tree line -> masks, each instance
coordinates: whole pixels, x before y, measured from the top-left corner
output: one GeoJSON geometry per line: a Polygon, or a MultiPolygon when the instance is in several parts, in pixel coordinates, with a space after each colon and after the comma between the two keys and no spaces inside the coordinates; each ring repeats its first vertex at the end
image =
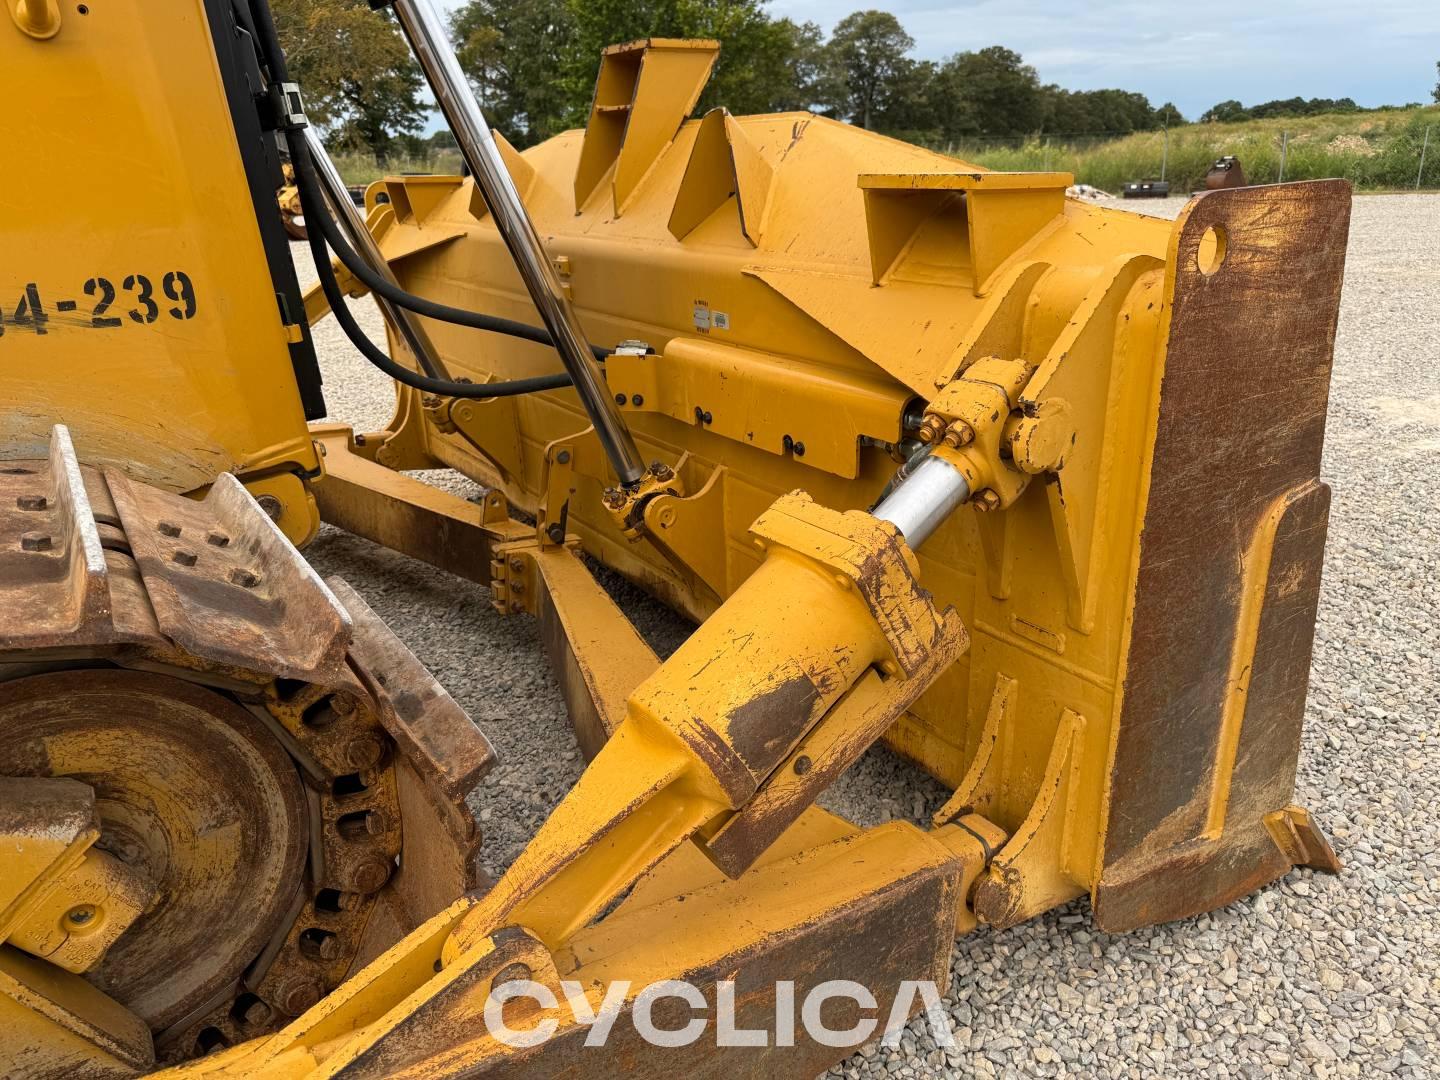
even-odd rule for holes
{"type": "Polygon", "coordinates": [[[818,24],[771,17],[763,0],[536,0],[520,4],[497,0],[472,0],[454,13],[452,28],[460,59],[483,104],[510,138],[524,146],[585,122],[603,46],[647,36],[713,38],[721,41],[720,59],[699,108],[722,104],[738,114],[808,110],[921,143],[1054,131],[1069,134],[1127,133],[1184,121],[1172,103],[1155,108],[1143,94],[1118,89],[1071,91],[1043,82],[1017,52],[999,45],[958,53],[939,62],[911,58],[915,42],[893,14],[876,10],[858,11],[841,20],[827,38],[818,24]]]}
{"type": "MultiPolygon", "coordinates": [[[[770,16],[764,0],[470,0],[451,14],[451,31],[458,57],[493,125],[522,148],[585,123],[603,47],[648,36],[717,39],[723,48],[698,109],[724,105],[737,114],[808,110],[921,144],[939,145],[989,139],[1054,135],[1062,139],[1120,135],[1186,123],[1172,102],[1153,106],[1144,94],[1118,89],[1072,91],[1047,82],[1016,52],[999,44],[957,53],[938,62],[911,57],[915,42],[892,13],[860,10],[841,20],[827,36],[817,24],[770,16]]],[[[428,114],[421,75],[389,11],[373,11],[366,0],[271,0],[292,73],[306,93],[308,110],[338,148],[366,151],[383,160],[395,150],[421,157],[432,141],[419,138],[428,114]]],[[[1201,120],[1230,121],[1359,109],[1352,99],[1294,98],[1248,107],[1234,100],[1217,103],[1201,120]]]]}
{"type": "MultiPolygon", "coordinates": [[[[723,48],[699,109],[722,104],[738,114],[808,110],[921,143],[1051,132],[1068,135],[1124,133],[1184,122],[1169,102],[1155,109],[1142,94],[1116,89],[1075,92],[1044,82],[1017,52],[998,45],[958,53],[939,62],[913,59],[914,41],[894,15],[876,10],[859,11],[840,21],[828,37],[817,24],[770,16],[764,0],[470,0],[451,15],[451,30],[458,57],[492,123],[517,145],[526,146],[585,123],[603,47],[648,36],[717,39],[723,48]]],[[[339,147],[369,151],[382,158],[393,151],[418,152],[428,111],[420,74],[389,12],[374,12],[365,0],[271,0],[292,73],[305,91],[309,113],[339,147]]]]}

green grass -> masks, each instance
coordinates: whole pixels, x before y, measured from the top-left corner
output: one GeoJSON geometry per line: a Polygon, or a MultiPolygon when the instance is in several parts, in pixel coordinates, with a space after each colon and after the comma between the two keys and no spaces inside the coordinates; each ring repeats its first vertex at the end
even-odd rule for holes
{"type": "Polygon", "coordinates": [[[344,151],[332,154],[333,160],[347,185],[366,185],[384,177],[411,174],[430,174],[459,175],[461,160],[458,150],[447,150],[421,158],[393,156],[382,166],[372,154],[366,152],[344,151]]]}
{"type": "MultiPolygon", "coordinates": [[[[1432,126],[1422,188],[1440,189],[1440,110],[1439,106],[1223,124],[1189,124],[1170,130],[1166,177],[1177,194],[1199,189],[1213,160],[1228,153],[1238,157],[1250,183],[1275,183],[1279,178],[1282,132],[1288,133],[1284,180],[1299,180],[1344,177],[1361,190],[1413,190],[1426,126],[1432,126]]],[[[1091,139],[1075,142],[1042,138],[953,144],[940,148],[971,163],[1006,171],[1061,171],[1074,173],[1076,180],[1116,194],[1127,181],[1159,177],[1164,136],[1159,132],[1146,132],[1109,140],[1091,139]]],[[[452,149],[421,158],[392,157],[383,167],[368,153],[342,152],[334,157],[347,184],[367,184],[388,174],[423,173],[457,174],[461,168],[458,151],[452,149]]]]}
{"type": "MultiPolygon", "coordinates": [[[[1351,180],[1359,190],[1414,189],[1426,127],[1432,125],[1421,188],[1440,189],[1440,106],[1222,124],[1192,124],[1170,129],[1166,176],[1176,194],[1200,188],[1211,162],[1224,154],[1237,156],[1250,183],[1270,183],[1279,180],[1282,132],[1288,132],[1284,177],[1287,181],[1341,177],[1351,180]]],[[[1012,171],[1050,170],[1072,172],[1078,181],[1116,194],[1126,181],[1159,177],[1164,135],[1154,132],[1078,144],[1040,138],[1007,145],[980,142],[943,148],[964,160],[993,169],[1012,171]]]]}

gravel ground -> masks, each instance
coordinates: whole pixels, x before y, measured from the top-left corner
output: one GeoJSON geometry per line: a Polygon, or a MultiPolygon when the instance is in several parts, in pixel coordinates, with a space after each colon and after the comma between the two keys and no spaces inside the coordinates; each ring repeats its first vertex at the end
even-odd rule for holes
{"type": "MultiPolygon", "coordinates": [[[[1346,866],[1338,878],[1300,871],[1251,898],[1199,918],[1124,937],[1099,933],[1081,901],[1007,932],[978,931],[956,943],[948,1006],[959,1046],[937,1051],[922,1021],[911,1025],[896,1051],[870,1046],[835,1069],[836,1075],[1122,1076],[1179,1075],[1427,1076],[1440,1073],[1440,893],[1433,879],[1440,870],[1440,700],[1436,679],[1440,642],[1440,491],[1433,463],[1440,451],[1440,200],[1436,196],[1387,196],[1356,199],[1339,334],[1324,474],[1335,490],[1297,801],[1318,815],[1346,866]]],[[[488,731],[503,759],[478,795],[491,871],[505,867],[580,772],[580,759],[531,620],[493,614],[485,591],[327,527],[307,554],[323,573],[347,577],[488,731]]],[[[875,750],[829,794],[828,806],[867,824],[893,817],[923,820],[945,793],[884,750],[875,750]]],[[[373,430],[389,417],[390,392],[326,321],[317,332],[333,417],[373,430]]],[[[626,609],[663,653],[683,639],[688,626],[666,610],[616,585],[626,609]]],[[[1173,217],[1184,200],[1163,200],[1124,207],[1173,217]]],[[[366,300],[354,310],[378,334],[378,316],[366,300]]],[[[443,476],[436,481],[467,495],[474,485],[443,476]]],[[[314,276],[303,248],[295,247],[303,278],[314,276]]]]}

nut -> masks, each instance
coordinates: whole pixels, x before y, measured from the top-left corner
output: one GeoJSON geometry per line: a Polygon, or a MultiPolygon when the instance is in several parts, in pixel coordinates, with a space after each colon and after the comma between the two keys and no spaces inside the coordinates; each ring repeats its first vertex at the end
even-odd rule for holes
{"type": "Polygon", "coordinates": [[[940,439],[946,429],[946,421],[936,414],[926,414],[916,434],[916,438],[923,444],[931,444],[940,439]]]}
{"type": "Polygon", "coordinates": [[[956,420],[945,430],[942,440],[945,445],[954,448],[964,447],[972,443],[975,438],[975,433],[970,424],[962,420],[956,420]]]}
{"type": "Polygon", "coordinates": [[[975,495],[972,500],[977,510],[981,512],[989,512],[999,509],[1002,501],[1000,496],[993,489],[985,488],[975,495]]]}

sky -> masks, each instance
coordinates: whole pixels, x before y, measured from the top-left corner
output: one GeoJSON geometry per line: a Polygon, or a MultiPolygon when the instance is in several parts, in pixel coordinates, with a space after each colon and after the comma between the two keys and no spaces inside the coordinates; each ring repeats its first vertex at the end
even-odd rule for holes
{"type": "MultiPolygon", "coordinates": [[[[1363,107],[1431,100],[1440,53],[1440,2],[1433,0],[1289,0],[1053,0],[892,0],[874,5],[893,12],[916,42],[915,58],[939,60],[956,52],[1000,43],[1021,53],[1045,81],[1070,89],[1118,88],[1141,91],[1157,106],[1169,99],[1191,120],[1217,102],[1235,98],[1246,104],[1286,97],[1352,97],[1363,107]]],[[[829,32],[837,21],[865,4],[860,0],[770,0],[771,14],[816,22],[829,32]]]]}
{"type": "MultiPolygon", "coordinates": [[[[1117,88],[1141,91],[1157,106],[1169,99],[1191,120],[1219,101],[1236,98],[1246,104],[1286,97],[1352,97],[1363,107],[1431,100],[1440,53],[1440,0],[1118,0],[813,0],[769,0],[770,14],[819,23],[827,33],[848,13],[872,5],[893,12],[916,42],[915,58],[939,60],[956,52],[999,43],[1020,52],[1045,80],[1069,89],[1117,88]]],[[[439,0],[444,8],[458,7],[461,0],[439,0]]]]}

